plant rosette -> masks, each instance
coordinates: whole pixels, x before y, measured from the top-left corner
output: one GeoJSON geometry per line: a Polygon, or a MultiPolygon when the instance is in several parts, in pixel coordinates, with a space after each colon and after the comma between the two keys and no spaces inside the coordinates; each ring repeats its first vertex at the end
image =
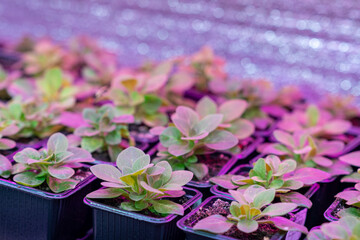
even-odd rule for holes
{"type": "Polygon", "coordinates": [[[307,236],[307,240],[330,240],[334,239],[351,240],[355,240],[360,239],[360,219],[353,216],[345,216],[336,221],[322,224],[319,228],[312,229],[307,236]]]}
{"type": "Polygon", "coordinates": [[[128,125],[134,122],[134,117],[131,115],[120,115],[112,105],[104,105],[98,109],[92,108],[85,108],[82,113],[82,116],[85,122],[85,126],[80,126],[75,129],[74,135],[81,138],[81,147],[92,153],[98,152],[101,153],[107,152],[110,158],[109,160],[113,162],[115,161],[117,156],[124,148],[121,144],[123,139],[128,141],[129,145],[134,145],[136,144],[134,140],[130,135],[128,125]]]}
{"type": "Polygon", "coordinates": [[[211,197],[204,201],[201,205],[179,221],[177,226],[187,233],[187,239],[200,239],[194,236],[202,236],[202,239],[261,239],[265,238],[278,239],[282,239],[287,231],[299,231],[307,234],[307,229],[303,226],[293,221],[291,211],[298,206],[293,203],[272,203],[276,192],[272,189],[267,190],[260,186],[251,186],[242,194],[237,191],[231,191],[232,199],[228,198],[216,196],[211,197]],[[286,218],[281,216],[287,215],[286,218]]]}
{"type": "Polygon", "coordinates": [[[295,132],[291,134],[281,130],[275,130],[273,134],[278,143],[266,143],[259,146],[258,151],[264,154],[274,154],[279,156],[283,159],[288,158],[294,159],[297,163],[297,168],[307,167],[311,167],[319,169],[329,173],[332,176],[345,175],[351,173],[352,169],[349,164],[330,157],[344,151],[345,145],[342,141],[335,140],[331,141],[323,139],[315,139],[305,132],[295,132]]]}
{"type": "Polygon", "coordinates": [[[0,159],[1,164],[0,173],[3,178],[10,178],[8,179],[0,179],[0,189],[3,194],[0,198],[0,203],[3,222],[7,227],[0,230],[0,238],[5,240],[9,238],[23,240],[28,239],[30,235],[35,239],[45,239],[49,238],[57,240],[78,238],[83,236],[91,226],[91,212],[82,202],[82,200],[88,192],[94,189],[94,177],[89,170],[89,165],[83,164],[93,161],[90,154],[84,150],[77,148],[68,147],[66,137],[59,133],[51,136],[48,142],[47,149],[37,150],[29,148],[24,149],[15,154],[14,159],[16,163],[14,165],[6,158],[2,156],[0,159]],[[29,224],[29,222],[36,222],[36,225],[29,224]]]}
{"type": "Polygon", "coordinates": [[[347,132],[351,127],[351,122],[343,119],[334,118],[330,113],[313,105],[309,105],[306,110],[296,110],[289,114],[284,115],[281,121],[277,125],[278,128],[285,131],[293,133],[294,132],[304,131],[314,137],[320,137],[330,139],[343,134],[347,132]]]}
{"type": "Polygon", "coordinates": [[[164,113],[162,111],[161,107],[163,106],[164,102],[162,98],[158,96],[158,91],[166,84],[171,65],[164,67],[162,65],[155,68],[152,72],[146,73],[140,73],[128,71],[119,72],[112,82],[111,87],[103,94],[103,98],[111,100],[120,112],[122,114],[129,114],[133,115],[135,119],[135,123],[140,124],[142,123],[150,127],[167,125],[168,121],[168,116],[164,113]]]}
{"type": "MultiPolygon", "coordinates": [[[[95,207],[101,205],[103,209],[107,209],[114,214],[121,213],[119,218],[124,219],[123,215],[131,218],[140,219],[147,222],[154,223],[154,219],[159,219],[157,223],[164,223],[169,221],[164,218],[171,216],[172,221],[178,215],[183,215],[185,208],[181,203],[176,202],[176,199],[186,198],[186,191],[181,187],[192,179],[193,173],[184,170],[172,171],[170,164],[165,161],[159,162],[155,164],[150,163],[150,156],[139,149],[133,147],[129,147],[120,153],[117,158],[117,167],[105,164],[96,165],[91,167],[91,170],[95,176],[106,181],[101,183],[105,187],[88,194],[85,201],[90,206],[95,207]]],[[[95,226],[95,238],[99,237],[102,233],[97,228],[102,226],[95,226]]],[[[129,232],[118,235],[121,236],[127,235],[132,236],[133,232],[129,232]]],[[[136,228],[139,223],[134,223],[136,228]]],[[[134,220],[121,220],[124,221],[132,221],[134,220]]],[[[186,203],[189,199],[184,200],[186,203]]],[[[198,197],[200,192],[197,192],[198,197]]],[[[193,204],[195,199],[192,199],[193,204]]]]}
{"type": "Polygon", "coordinates": [[[308,168],[296,169],[296,160],[288,159],[282,161],[276,156],[270,155],[265,158],[260,158],[253,164],[253,168],[248,172],[247,176],[241,175],[234,175],[230,174],[214,177],[210,179],[211,182],[223,188],[231,190],[235,189],[240,192],[246,191],[247,188],[254,185],[258,185],[268,189],[274,189],[276,192],[276,197],[278,197],[281,202],[292,202],[301,207],[311,208],[312,204],[309,199],[298,191],[300,189],[306,186],[310,186],[325,179],[329,178],[329,174],[320,170],[312,168],[308,168]]]}
{"type": "Polygon", "coordinates": [[[199,162],[199,157],[213,154],[220,151],[225,152],[237,151],[238,138],[230,132],[219,128],[223,120],[224,116],[223,114],[208,114],[200,116],[198,113],[188,107],[180,106],[171,117],[174,126],[170,126],[166,128],[162,127],[153,128],[152,133],[159,135],[160,143],[158,147],[157,159],[155,161],[167,160],[171,165],[173,169],[181,170],[188,169],[193,172],[197,180],[202,180],[207,176],[209,171],[208,166],[204,163],[199,162]]]}

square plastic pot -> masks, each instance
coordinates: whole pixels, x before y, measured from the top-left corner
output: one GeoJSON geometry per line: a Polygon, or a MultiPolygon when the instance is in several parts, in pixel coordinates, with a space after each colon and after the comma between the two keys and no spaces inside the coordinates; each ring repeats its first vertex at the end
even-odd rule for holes
{"type": "MultiPolygon", "coordinates": [[[[177,225],[181,230],[185,232],[186,236],[186,240],[206,240],[210,239],[223,240],[228,240],[239,239],[217,234],[218,235],[202,231],[195,231],[191,226],[186,226],[185,221],[190,217],[196,213],[199,209],[211,204],[216,200],[219,199],[230,202],[233,201],[232,199],[224,196],[213,196],[208,198],[200,205],[178,221],[177,225]]],[[[279,232],[272,236],[271,240],[298,240],[301,236],[301,232],[295,232],[281,233],[279,232]]],[[[303,223],[306,217],[306,211],[301,211],[295,214],[290,213],[291,219],[295,222],[301,224],[303,223]]],[[[305,210],[307,209],[302,209],[305,210]]]]}
{"type": "MultiPolygon", "coordinates": [[[[84,202],[93,209],[94,219],[94,240],[116,240],[120,239],[133,240],[183,240],[185,237],[182,231],[176,227],[176,222],[181,216],[171,214],[166,217],[159,218],[151,217],[134,212],[131,212],[105,205],[86,198],[84,198],[84,202]]],[[[189,212],[189,208],[192,206],[197,206],[201,201],[202,194],[198,191],[194,189],[184,187],[186,194],[190,198],[187,202],[183,204],[185,212],[189,212]]]]}
{"type": "Polygon", "coordinates": [[[1,221],[0,234],[0,240],[6,240],[73,240],[84,236],[91,227],[92,214],[90,208],[83,204],[83,198],[90,192],[94,190],[97,186],[93,184],[96,176],[90,175],[78,184],[75,189],[69,190],[59,194],[51,193],[18,184],[10,180],[0,179],[0,217],[1,221]]]}
{"type": "MultiPolygon", "coordinates": [[[[341,205],[342,202],[344,202],[346,201],[339,198],[336,198],[332,204],[328,207],[324,213],[324,218],[329,221],[331,222],[334,221],[338,221],[339,219],[339,217],[333,214],[334,210],[337,209],[339,205],[341,205]]],[[[356,190],[352,187],[344,190],[356,190]]]]}

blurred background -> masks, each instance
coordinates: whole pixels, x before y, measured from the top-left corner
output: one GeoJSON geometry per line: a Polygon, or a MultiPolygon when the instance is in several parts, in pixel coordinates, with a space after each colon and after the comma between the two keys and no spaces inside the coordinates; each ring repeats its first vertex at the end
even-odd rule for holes
{"type": "Polygon", "coordinates": [[[49,36],[58,41],[63,41],[77,35],[87,35],[97,38],[103,46],[119,54],[119,60],[122,65],[134,66],[148,60],[160,60],[179,55],[192,53],[198,50],[204,45],[209,45],[214,48],[215,53],[226,58],[228,71],[233,75],[243,78],[265,78],[274,82],[276,86],[296,84],[305,88],[308,97],[316,98],[326,92],[354,95],[359,105],[360,85],[360,2],[356,0],[305,0],[299,1],[279,0],[128,0],[14,0],[0,0],[0,41],[17,41],[27,33],[36,37],[49,36]]]}

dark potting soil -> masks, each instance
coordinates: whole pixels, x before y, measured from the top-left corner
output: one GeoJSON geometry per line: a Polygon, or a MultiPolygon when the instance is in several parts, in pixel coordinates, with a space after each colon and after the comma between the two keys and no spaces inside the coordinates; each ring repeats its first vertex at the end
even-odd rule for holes
{"type": "MultiPolygon", "coordinates": [[[[128,200],[125,197],[121,196],[120,197],[109,199],[93,199],[91,200],[111,207],[121,209],[121,203],[128,200]]],[[[135,213],[155,218],[160,218],[165,217],[168,215],[166,214],[160,214],[155,212],[148,209],[146,209],[135,213]]],[[[169,200],[170,200],[176,203],[183,205],[189,200],[191,199],[191,196],[187,195],[184,195],[184,196],[177,198],[163,198],[169,200]]]]}
{"type": "MultiPolygon", "coordinates": [[[[231,212],[229,211],[230,203],[219,199],[214,199],[214,200],[198,210],[196,213],[191,216],[185,221],[185,225],[189,227],[193,227],[196,223],[205,218],[214,215],[218,214],[226,217],[231,212]]],[[[264,239],[269,239],[279,231],[279,230],[270,224],[259,224],[259,228],[256,232],[252,233],[246,233],[239,231],[235,225],[229,230],[225,233],[223,235],[235,238],[245,240],[264,239]]]]}
{"type": "MultiPolygon", "coordinates": [[[[227,154],[216,152],[215,153],[204,155],[199,155],[198,157],[198,161],[199,163],[203,163],[207,165],[209,170],[207,175],[201,180],[198,182],[204,182],[208,181],[211,177],[217,176],[218,174],[224,166],[231,158],[231,156],[227,154]]],[[[194,179],[197,181],[199,180],[194,179]]]]}
{"type": "Polygon", "coordinates": [[[97,152],[93,152],[92,155],[92,157],[96,160],[98,160],[106,162],[111,162],[111,159],[107,151],[99,152],[95,151],[97,152]]]}
{"type": "Polygon", "coordinates": [[[135,138],[136,141],[145,142],[152,142],[157,141],[157,136],[154,135],[149,132],[150,129],[151,128],[143,124],[130,124],[129,127],[129,131],[131,136],[135,138]]]}

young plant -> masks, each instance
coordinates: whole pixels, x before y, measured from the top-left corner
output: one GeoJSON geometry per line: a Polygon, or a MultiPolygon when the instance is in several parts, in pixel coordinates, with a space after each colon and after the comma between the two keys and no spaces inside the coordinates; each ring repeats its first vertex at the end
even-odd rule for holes
{"type": "Polygon", "coordinates": [[[200,230],[218,234],[222,234],[228,231],[235,224],[239,231],[247,233],[251,233],[256,231],[260,225],[265,223],[274,225],[277,228],[284,231],[300,231],[307,234],[307,228],[284,217],[280,217],[290,212],[296,208],[298,204],[292,203],[272,203],[275,197],[275,189],[266,189],[257,185],[252,185],[242,193],[230,190],[230,193],[234,199],[230,206],[230,213],[227,217],[220,215],[213,215],[203,219],[196,223],[193,230],[200,230]]]}
{"type": "Polygon", "coordinates": [[[316,105],[311,105],[304,111],[300,110],[296,110],[289,114],[284,115],[282,120],[278,124],[278,128],[292,133],[298,131],[305,131],[312,136],[317,137],[326,137],[330,138],[336,135],[340,135],[345,133],[349,130],[351,126],[351,122],[341,119],[334,119],[329,112],[319,109],[316,105]]]}
{"type": "Polygon", "coordinates": [[[335,239],[348,240],[356,240],[360,239],[360,219],[352,216],[345,216],[336,221],[322,224],[319,229],[311,230],[307,236],[307,240],[331,240],[335,239]]]}
{"type": "Polygon", "coordinates": [[[96,151],[108,151],[110,157],[113,162],[116,158],[119,152],[124,149],[119,145],[124,137],[129,140],[130,145],[135,145],[134,141],[130,136],[128,128],[128,124],[134,122],[134,117],[131,115],[118,115],[115,108],[110,105],[104,105],[98,109],[90,108],[85,108],[82,114],[84,119],[89,126],[83,126],[76,128],[74,134],[77,136],[81,137],[81,147],[92,153],[96,151]]]}
{"type": "Polygon", "coordinates": [[[62,59],[64,55],[64,51],[60,46],[56,45],[49,40],[45,39],[37,41],[33,49],[29,51],[22,55],[23,56],[22,60],[25,73],[29,75],[39,75],[45,72],[45,71],[54,67],[60,67],[62,63],[62,59]]]}
{"type": "Polygon", "coordinates": [[[289,159],[281,161],[276,155],[270,155],[265,158],[260,158],[254,163],[254,167],[249,171],[249,176],[235,175],[223,175],[214,177],[210,179],[211,182],[220,186],[226,189],[236,189],[241,191],[253,185],[259,185],[267,189],[275,189],[277,198],[278,196],[282,202],[292,202],[304,207],[310,208],[312,205],[311,201],[301,194],[295,191],[305,186],[309,186],[315,183],[326,179],[330,177],[329,173],[313,168],[304,168],[301,170],[296,170],[297,165],[295,160],[289,159]]]}
{"type": "Polygon", "coordinates": [[[244,79],[240,81],[239,79],[229,79],[224,82],[220,81],[212,81],[210,84],[210,89],[214,92],[218,94],[224,95],[227,99],[242,99],[246,101],[249,105],[243,115],[243,118],[251,120],[255,125],[259,129],[266,129],[273,121],[263,109],[263,107],[271,103],[276,97],[276,93],[274,90],[273,84],[269,81],[262,79],[257,80],[251,79],[244,79]]]}
{"type": "MultiPolygon", "coordinates": [[[[55,193],[59,193],[74,188],[80,181],[72,178],[75,173],[74,168],[79,168],[83,166],[82,163],[95,161],[92,158],[90,153],[85,150],[79,148],[69,147],[67,139],[62,133],[55,133],[49,138],[46,149],[36,150],[32,148],[26,148],[14,155],[14,159],[16,163],[10,170],[14,181],[19,184],[32,187],[37,187],[46,182],[51,191],[55,193]]],[[[0,166],[9,166],[6,158],[0,158],[1,162],[0,166]]]]}
{"type": "Polygon", "coordinates": [[[218,129],[222,129],[226,130],[230,132],[241,140],[251,136],[255,132],[255,127],[253,123],[246,119],[240,118],[245,111],[248,105],[248,103],[244,100],[239,99],[229,100],[223,103],[219,106],[209,97],[205,96],[198,102],[195,109],[201,118],[203,118],[210,114],[222,114],[223,118],[221,123],[218,127],[218,129]]]}
{"type": "Polygon", "coordinates": [[[97,190],[87,195],[88,198],[101,199],[123,197],[125,200],[121,203],[120,208],[129,211],[140,211],[148,209],[152,212],[160,214],[173,214],[184,215],[184,210],[183,206],[165,198],[175,198],[183,196],[185,193],[181,187],[189,182],[194,175],[188,171],[173,171],[169,163],[165,161],[159,162],[155,165],[150,163],[150,156],[139,149],[133,147],[129,147],[121,152],[118,156],[116,162],[117,167],[105,164],[96,165],[91,167],[91,170],[95,176],[105,181],[101,183],[106,188],[97,190]]]}
{"type": "Polygon", "coordinates": [[[353,118],[358,117],[360,116],[360,112],[359,108],[355,105],[355,97],[350,95],[345,96],[337,95],[328,95],[322,99],[319,104],[322,108],[329,112],[336,118],[349,120],[353,118]]]}
{"type": "Polygon", "coordinates": [[[73,86],[72,86],[70,82],[59,68],[52,68],[45,71],[44,76],[36,82],[36,87],[37,85],[38,92],[35,96],[35,98],[45,103],[49,104],[50,107],[61,111],[71,108],[75,105],[75,96],[77,89],[73,86]]]}
{"type": "Polygon", "coordinates": [[[160,109],[164,101],[157,95],[157,91],[162,88],[168,79],[168,75],[171,67],[165,66],[159,66],[150,73],[136,74],[121,74],[113,80],[111,88],[106,92],[104,97],[112,100],[115,105],[122,114],[132,114],[135,118],[135,122],[139,124],[142,123],[152,127],[157,126],[162,126],[168,123],[168,118],[166,114],[161,112],[160,109]]]}
{"type": "Polygon", "coordinates": [[[194,54],[188,58],[184,58],[182,62],[180,67],[180,71],[186,73],[191,74],[192,78],[193,78],[193,82],[198,90],[203,91],[207,91],[209,84],[213,81],[223,81],[227,78],[227,74],[225,71],[225,64],[226,64],[225,60],[218,56],[216,56],[211,48],[205,45],[200,51],[194,54]]]}
{"type": "Polygon", "coordinates": [[[172,121],[175,126],[171,126],[164,129],[160,128],[154,129],[153,133],[157,132],[160,136],[160,143],[158,155],[158,160],[167,160],[174,169],[182,170],[186,168],[193,172],[197,179],[201,180],[207,175],[208,171],[206,164],[198,163],[197,155],[206,154],[216,151],[220,151],[229,150],[237,145],[238,141],[237,137],[228,131],[217,129],[223,120],[224,116],[223,114],[210,114],[201,116],[193,110],[187,107],[179,106],[171,117],[172,121]]]}
{"type": "Polygon", "coordinates": [[[297,161],[298,167],[308,166],[309,167],[315,167],[330,173],[334,176],[335,175],[347,174],[351,172],[349,165],[327,157],[333,154],[337,154],[343,150],[345,145],[342,141],[337,141],[317,140],[312,137],[306,132],[295,132],[291,134],[281,130],[275,130],[273,134],[275,138],[279,143],[270,143],[259,146],[258,150],[263,153],[268,154],[275,154],[287,158],[291,158],[297,161]]]}
{"type": "Polygon", "coordinates": [[[18,99],[13,99],[13,100],[0,107],[0,120],[2,124],[3,128],[6,128],[6,135],[14,139],[23,138],[28,138],[35,137],[42,138],[47,137],[56,132],[60,130],[63,126],[56,123],[57,113],[53,108],[49,108],[48,104],[32,99],[22,101],[18,99]]]}

